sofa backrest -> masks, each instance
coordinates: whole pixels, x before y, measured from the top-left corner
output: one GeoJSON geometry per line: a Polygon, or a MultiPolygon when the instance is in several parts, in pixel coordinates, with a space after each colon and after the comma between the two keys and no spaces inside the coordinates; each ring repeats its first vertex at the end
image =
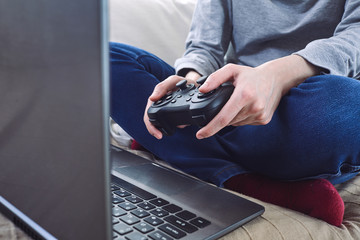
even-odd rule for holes
{"type": "Polygon", "coordinates": [[[109,0],[110,24],[110,41],[126,43],[146,50],[158,56],[171,65],[174,65],[175,60],[183,55],[185,48],[185,42],[190,26],[192,15],[197,0],[109,0]]]}

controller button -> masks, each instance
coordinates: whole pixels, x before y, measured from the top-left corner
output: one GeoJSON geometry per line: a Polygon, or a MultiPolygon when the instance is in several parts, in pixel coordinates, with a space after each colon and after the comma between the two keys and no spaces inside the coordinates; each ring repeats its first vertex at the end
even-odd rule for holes
{"type": "Polygon", "coordinates": [[[183,95],[178,95],[177,98],[181,98],[182,96],[183,95]]]}
{"type": "Polygon", "coordinates": [[[193,98],[189,97],[186,99],[187,102],[191,100],[193,98]]]}
{"type": "Polygon", "coordinates": [[[202,92],[198,93],[197,97],[198,95],[198,98],[204,98],[209,96],[213,94],[214,92],[215,94],[215,90],[212,90],[212,91],[205,93],[200,93],[202,92]]]}
{"type": "Polygon", "coordinates": [[[159,101],[155,102],[155,105],[158,105],[162,103],[164,101],[162,100],[157,100],[159,101]]]}
{"type": "Polygon", "coordinates": [[[170,102],[172,103],[176,103],[176,99],[174,99],[170,102]]]}
{"type": "Polygon", "coordinates": [[[200,85],[202,85],[206,80],[208,76],[202,76],[204,77],[200,77],[196,82],[200,85]]]}
{"type": "Polygon", "coordinates": [[[176,84],[176,87],[178,87],[182,90],[185,90],[187,87],[187,80],[182,80],[176,84]]]}
{"type": "Polygon", "coordinates": [[[189,95],[192,96],[196,93],[194,92],[190,92],[189,95]]]}
{"type": "Polygon", "coordinates": [[[172,95],[168,95],[165,100],[170,100],[172,97],[172,95]]]}

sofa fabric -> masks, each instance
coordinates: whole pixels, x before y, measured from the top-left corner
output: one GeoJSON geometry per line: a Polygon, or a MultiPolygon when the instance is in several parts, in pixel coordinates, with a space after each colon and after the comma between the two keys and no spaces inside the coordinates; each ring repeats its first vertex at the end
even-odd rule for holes
{"type": "MultiPolygon", "coordinates": [[[[345,183],[337,185],[336,187],[344,201],[345,205],[345,211],[343,224],[339,227],[333,226],[325,222],[311,217],[295,211],[264,202],[235,192],[228,191],[258,203],[264,206],[265,210],[264,214],[221,238],[221,240],[277,240],[281,239],[286,240],[356,240],[360,239],[360,175],[357,175],[355,178],[345,183]]],[[[26,240],[31,239],[11,222],[0,214],[0,239],[13,240],[26,240]]],[[[144,151],[134,150],[130,150],[134,153],[160,164],[170,167],[163,162],[158,160],[151,154],[144,151]]],[[[111,139],[112,144],[121,148],[128,150],[129,148],[119,144],[115,139],[111,139]]]]}
{"type": "MultiPolygon", "coordinates": [[[[184,45],[196,0],[109,0],[110,6],[110,40],[130,44],[142,48],[155,54],[170,64],[174,64],[176,58],[180,57],[184,50],[184,45]]],[[[345,203],[345,212],[343,224],[339,227],[335,227],[325,222],[291,210],[263,202],[250,197],[235,193],[260,204],[265,207],[265,213],[259,217],[221,238],[223,240],[276,240],[281,239],[288,240],[341,240],[360,240],[360,174],[354,179],[336,186],[345,203]]],[[[0,239],[13,240],[30,238],[0,213],[0,239]]],[[[111,138],[112,144],[124,148],[128,148],[129,136],[119,136],[118,126],[111,123],[112,135],[119,138],[111,138]]],[[[132,150],[136,154],[165,165],[148,152],[132,150]]]]}
{"type": "Polygon", "coordinates": [[[176,58],[180,57],[185,50],[185,40],[190,27],[191,20],[196,1],[194,0],[109,0],[110,30],[110,41],[119,42],[132,45],[148,51],[159,57],[169,64],[174,65],[176,58]]]}
{"type": "MultiPolygon", "coordinates": [[[[128,44],[142,48],[156,55],[164,60],[171,65],[174,65],[175,60],[183,55],[185,47],[185,41],[190,25],[191,19],[196,2],[196,0],[110,0],[110,40],[128,44]]],[[[336,186],[345,203],[345,214],[343,223],[340,228],[330,225],[325,222],[291,210],[267,203],[242,195],[244,197],[259,203],[265,206],[265,212],[262,216],[221,238],[225,240],[246,239],[265,239],[269,240],[276,239],[350,239],[360,239],[360,174],[350,181],[336,186]]],[[[139,151],[135,151],[136,153],[157,161],[151,154],[139,151]]],[[[119,144],[114,139],[113,144],[119,144]]]]}

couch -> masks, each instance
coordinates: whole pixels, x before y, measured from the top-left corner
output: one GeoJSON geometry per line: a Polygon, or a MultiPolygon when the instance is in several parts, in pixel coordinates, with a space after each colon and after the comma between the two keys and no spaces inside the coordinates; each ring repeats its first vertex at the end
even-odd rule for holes
{"type": "MultiPolygon", "coordinates": [[[[110,0],[110,40],[130,44],[139,47],[157,55],[171,65],[173,65],[176,59],[184,53],[185,41],[190,25],[191,19],[196,2],[196,0],[110,0]]],[[[244,197],[261,204],[265,206],[265,213],[261,216],[221,238],[224,240],[247,239],[264,239],[268,240],[287,239],[301,240],[304,239],[322,239],[326,240],[335,239],[360,239],[360,174],[350,181],[336,186],[345,203],[345,214],[343,223],[341,227],[335,227],[325,222],[285,208],[270,204],[239,194],[244,197]]],[[[112,123],[112,143],[127,148],[131,138],[124,133],[116,124],[112,123]],[[127,142],[122,140],[130,140],[127,142]]],[[[151,154],[140,151],[134,151],[136,153],[158,162],[151,154]]]]}
{"type": "MultiPolygon", "coordinates": [[[[150,51],[172,65],[176,58],[180,57],[184,50],[184,43],[190,24],[192,15],[196,0],[110,0],[110,40],[130,44],[150,51]]],[[[345,214],[343,224],[339,227],[335,227],[325,222],[285,208],[263,202],[253,198],[236,193],[234,193],[265,206],[265,213],[259,217],[221,238],[223,240],[236,240],[240,239],[249,240],[272,240],[285,239],[304,240],[308,239],[321,240],[336,240],[340,239],[347,240],[360,240],[360,174],[353,179],[345,183],[336,186],[345,203],[345,214]]],[[[29,239],[25,234],[0,214],[0,239],[29,239]]],[[[122,148],[128,149],[132,139],[115,123],[111,121],[111,143],[122,148]]],[[[136,154],[146,157],[161,164],[165,164],[146,151],[131,150],[136,154]]]]}

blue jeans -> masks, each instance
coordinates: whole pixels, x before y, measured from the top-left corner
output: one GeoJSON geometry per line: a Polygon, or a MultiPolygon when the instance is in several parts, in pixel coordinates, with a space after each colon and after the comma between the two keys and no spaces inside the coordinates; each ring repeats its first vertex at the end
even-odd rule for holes
{"type": "Polygon", "coordinates": [[[255,126],[227,127],[213,137],[201,140],[196,139],[195,134],[199,127],[192,126],[181,129],[177,129],[175,135],[158,140],[149,134],[143,122],[143,116],[147,100],[157,83],[176,73],[174,69],[162,60],[147,52],[137,48],[117,43],[110,43],[111,63],[111,116],[117,123],[144,147],[173,166],[206,181],[222,186],[225,181],[237,174],[253,172],[282,180],[297,180],[317,178],[326,178],[334,184],[343,182],[355,176],[360,170],[360,81],[350,78],[331,75],[322,75],[309,78],[297,87],[291,89],[289,93],[283,97],[270,123],[263,126],[255,126]]]}

